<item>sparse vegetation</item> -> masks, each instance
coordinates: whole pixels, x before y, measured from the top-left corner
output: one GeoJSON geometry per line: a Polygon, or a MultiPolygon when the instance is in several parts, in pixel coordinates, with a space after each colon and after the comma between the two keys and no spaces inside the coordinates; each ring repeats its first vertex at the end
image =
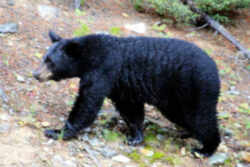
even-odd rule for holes
{"type": "MultiPolygon", "coordinates": [[[[163,16],[173,17],[171,18],[178,23],[182,22],[183,23],[187,23],[196,22],[199,17],[199,16],[191,11],[188,6],[184,5],[180,0],[131,0],[134,5],[135,9],[139,11],[148,10],[150,9],[153,10],[159,14],[163,16]]],[[[235,12],[237,9],[242,8],[249,8],[250,6],[250,0],[192,0],[194,1],[196,6],[204,12],[208,14],[214,18],[216,20],[223,23],[228,23],[231,21],[230,18],[232,16],[232,12],[235,12]]]]}
{"type": "Polygon", "coordinates": [[[103,136],[106,141],[111,141],[109,142],[117,141],[120,137],[120,135],[116,132],[106,129],[104,129],[103,132],[103,136]]]}
{"type": "Polygon", "coordinates": [[[90,33],[90,29],[87,24],[86,24],[82,22],[81,21],[81,26],[77,29],[74,31],[73,35],[76,37],[82,36],[86,35],[90,33]]]}
{"type": "Polygon", "coordinates": [[[120,36],[121,34],[121,29],[118,27],[111,27],[109,31],[110,33],[111,34],[116,36],[120,36]]]}

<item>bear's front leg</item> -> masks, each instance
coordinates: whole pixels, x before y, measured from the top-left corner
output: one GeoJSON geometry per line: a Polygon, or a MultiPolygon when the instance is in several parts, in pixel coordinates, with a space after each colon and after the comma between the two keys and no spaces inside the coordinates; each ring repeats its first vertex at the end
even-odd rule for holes
{"type": "Polygon", "coordinates": [[[117,110],[121,113],[120,114],[129,127],[130,133],[127,138],[127,144],[129,145],[133,145],[133,146],[141,144],[143,141],[143,130],[144,112],[144,104],[139,102],[130,102],[130,100],[124,100],[122,101],[116,101],[115,105],[117,110]]]}
{"type": "Polygon", "coordinates": [[[107,91],[106,92],[107,88],[103,87],[101,87],[105,84],[100,84],[100,82],[96,82],[95,84],[88,85],[87,87],[81,86],[80,85],[79,94],[67,120],[64,127],[60,130],[56,129],[50,129],[45,131],[45,135],[49,138],[57,139],[62,138],[63,140],[67,140],[76,137],[79,131],[91,125],[94,121],[101,107],[107,91]]]}

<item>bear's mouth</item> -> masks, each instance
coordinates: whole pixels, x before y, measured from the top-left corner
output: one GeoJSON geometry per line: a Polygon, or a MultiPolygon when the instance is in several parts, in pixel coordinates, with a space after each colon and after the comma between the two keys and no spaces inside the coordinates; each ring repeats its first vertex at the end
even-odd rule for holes
{"type": "Polygon", "coordinates": [[[33,70],[33,77],[39,81],[40,82],[44,82],[52,79],[53,74],[52,73],[47,67],[46,64],[42,63],[34,72],[33,70]]]}

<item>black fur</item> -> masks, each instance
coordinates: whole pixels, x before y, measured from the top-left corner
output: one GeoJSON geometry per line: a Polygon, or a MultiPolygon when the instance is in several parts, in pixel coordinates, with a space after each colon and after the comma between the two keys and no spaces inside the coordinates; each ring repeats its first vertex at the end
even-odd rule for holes
{"type": "MultiPolygon", "coordinates": [[[[64,39],[50,32],[51,39],[54,43],[44,57],[43,61],[54,75],[49,79],[59,80],[67,78],[80,77],[80,87],[78,96],[64,128],[64,139],[69,139],[77,135],[80,130],[91,125],[95,119],[103,103],[104,97],[109,97],[114,103],[116,108],[126,122],[131,131],[131,136],[128,143],[133,145],[141,143],[143,140],[144,102],[156,106],[162,114],[171,121],[184,128],[203,144],[203,148],[198,151],[204,154],[211,155],[216,149],[220,142],[220,136],[218,130],[216,111],[216,107],[219,94],[220,82],[216,65],[212,59],[203,51],[193,44],[182,40],[144,37],[135,37],[121,38],[105,35],[90,35],[78,38],[68,39],[64,39]]],[[[60,131],[56,130],[49,130],[45,132],[47,136],[57,139],[60,131]]]]}

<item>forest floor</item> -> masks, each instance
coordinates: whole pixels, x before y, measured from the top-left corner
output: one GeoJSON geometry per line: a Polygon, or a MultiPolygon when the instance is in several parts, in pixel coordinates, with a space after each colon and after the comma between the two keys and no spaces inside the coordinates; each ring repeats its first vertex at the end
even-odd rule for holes
{"type": "MultiPolygon", "coordinates": [[[[250,65],[244,56],[240,55],[232,45],[219,34],[215,34],[213,30],[206,29],[190,32],[191,26],[168,25],[163,29],[152,28],[154,24],[161,21],[160,16],[136,12],[129,0],[87,0],[81,12],[77,12],[72,8],[73,0],[56,0],[52,1],[46,0],[0,0],[0,24],[11,22],[18,23],[18,33],[0,34],[0,166],[7,167],[92,167],[96,166],[101,167],[205,167],[214,160],[200,157],[195,157],[190,153],[190,149],[197,144],[194,139],[179,139],[178,131],[173,124],[163,119],[153,107],[146,106],[148,120],[145,123],[145,142],[143,146],[133,147],[124,144],[126,127],[124,123],[120,118],[116,121],[112,118],[117,116],[109,100],[105,100],[102,111],[94,124],[75,139],[68,141],[56,141],[50,140],[43,135],[43,131],[49,127],[58,128],[62,127],[75,98],[78,88],[78,79],[69,80],[58,83],[54,82],[40,83],[32,78],[31,73],[39,64],[42,55],[46,52],[46,48],[51,44],[47,34],[50,29],[65,37],[72,37],[74,32],[81,26],[82,22],[87,25],[91,33],[102,32],[109,32],[121,36],[138,35],[158,37],[162,36],[175,37],[193,42],[205,50],[217,63],[222,81],[221,88],[221,94],[218,107],[218,116],[220,120],[220,126],[222,142],[216,154],[218,159],[223,159],[219,166],[232,167],[249,167],[250,159],[250,65]],[[126,24],[144,23],[147,31],[140,34],[128,29],[126,24]],[[47,5],[57,9],[55,16],[39,14],[41,5],[47,5]],[[113,125],[114,121],[119,123],[113,125]]],[[[242,10],[235,24],[227,27],[232,34],[248,48],[250,48],[250,10],[242,10]]]]}

